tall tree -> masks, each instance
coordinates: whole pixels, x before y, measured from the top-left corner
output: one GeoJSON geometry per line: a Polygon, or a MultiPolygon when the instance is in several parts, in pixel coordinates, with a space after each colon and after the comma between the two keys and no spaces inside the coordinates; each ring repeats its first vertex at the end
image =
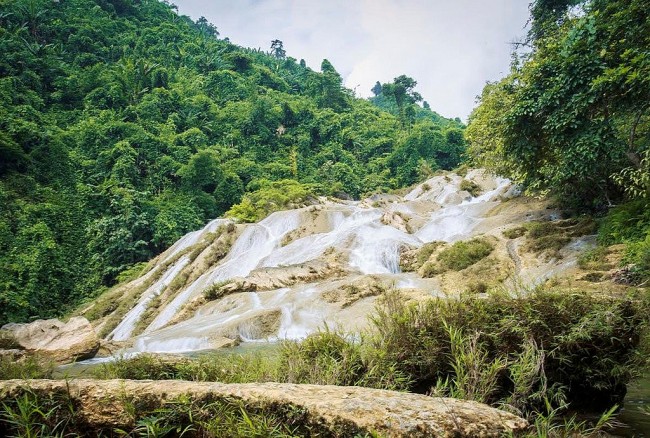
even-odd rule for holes
{"type": "MultiPolygon", "coordinates": [[[[567,15],[569,2],[561,2],[561,8],[548,10],[556,22],[555,27],[546,27],[544,36],[534,39],[534,50],[524,58],[524,62],[514,65],[512,74],[497,85],[492,83],[486,87],[480,105],[471,116],[468,137],[479,164],[508,163],[500,169],[532,189],[549,190],[558,195],[562,201],[580,208],[595,208],[613,203],[622,194],[615,177],[625,168],[639,168],[642,154],[650,148],[650,55],[650,13],[643,0],[591,0],[580,3],[584,14],[567,15]],[[560,26],[556,18],[560,10],[565,11],[560,26]]],[[[547,2],[537,2],[533,6],[539,6],[547,2]]]]}
{"type": "Polygon", "coordinates": [[[286,57],[286,52],[283,47],[283,42],[280,40],[276,39],[271,42],[271,55],[275,57],[277,59],[285,59],[286,57]]]}

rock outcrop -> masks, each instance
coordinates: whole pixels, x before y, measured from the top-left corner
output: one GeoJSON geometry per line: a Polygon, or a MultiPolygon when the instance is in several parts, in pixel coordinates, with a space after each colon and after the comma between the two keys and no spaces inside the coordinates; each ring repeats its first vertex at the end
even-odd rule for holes
{"type": "Polygon", "coordinates": [[[146,410],[159,408],[178,400],[181,396],[194,401],[239,400],[246,407],[267,409],[278,414],[300,411],[304,413],[304,419],[314,436],[353,436],[372,432],[388,437],[426,437],[437,436],[470,437],[499,437],[521,431],[527,427],[527,421],[516,416],[476,402],[365,388],[271,383],[237,384],[204,383],[179,381],[79,380],[68,381],[40,380],[28,381],[12,380],[0,383],[0,401],[15,399],[28,390],[34,394],[49,397],[53,394],[68,394],[77,409],[74,418],[91,428],[114,427],[126,428],[133,427],[134,418],[125,406],[146,406],[146,410]]]}
{"type": "Polygon", "coordinates": [[[262,291],[275,289],[292,286],[297,284],[313,282],[328,278],[338,278],[344,275],[346,272],[340,264],[333,262],[328,262],[320,260],[316,260],[297,265],[270,268],[263,268],[255,270],[246,278],[238,277],[233,279],[228,283],[220,287],[218,294],[219,297],[239,292],[262,291]]]}
{"type": "Polygon", "coordinates": [[[93,328],[87,319],[83,317],[73,317],[66,324],[56,319],[42,320],[22,324],[13,323],[3,326],[2,330],[11,336],[17,348],[43,357],[57,363],[67,363],[94,357],[100,346],[99,340],[93,328]]]}

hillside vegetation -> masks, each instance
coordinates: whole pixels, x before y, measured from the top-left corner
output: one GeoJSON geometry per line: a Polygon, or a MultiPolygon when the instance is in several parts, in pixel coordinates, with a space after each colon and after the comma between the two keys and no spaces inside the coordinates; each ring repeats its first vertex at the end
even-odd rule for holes
{"type": "Polygon", "coordinates": [[[174,6],[154,0],[1,0],[0,11],[0,201],[0,323],[55,315],[113,284],[121,272],[160,253],[183,234],[228,211],[234,204],[244,203],[231,213],[245,220],[256,220],[267,211],[266,204],[282,206],[288,193],[291,199],[319,194],[354,197],[408,185],[438,169],[456,167],[464,150],[463,125],[420,107],[411,98],[415,81],[405,77],[397,78],[386,102],[398,110],[391,112],[358,98],[342,86],[342,79],[330,62],[324,59],[318,72],[287,56],[281,41],[273,41],[270,52],[246,49],[219,38],[217,28],[202,18],[196,22],[177,14],[174,6]],[[407,78],[408,90],[398,87],[407,78]]]}
{"type": "Polygon", "coordinates": [[[631,283],[647,285],[650,278],[650,14],[646,0],[537,0],[531,4],[530,32],[523,44],[523,54],[515,55],[510,74],[499,81],[485,85],[477,107],[470,116],[466,136],[473,162],[520,183],[531,193],[550,195],[559,205],[575,211],[604,217],[599,232],[599,244],[627,243],[625,261],[631,283]]]}

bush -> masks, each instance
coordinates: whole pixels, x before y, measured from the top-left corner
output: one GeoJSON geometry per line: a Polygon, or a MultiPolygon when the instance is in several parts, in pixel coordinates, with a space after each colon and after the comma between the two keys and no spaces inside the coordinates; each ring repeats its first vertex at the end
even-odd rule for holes
{"type": "Polygon", "coordinates": [[[442,268],[457,271],[464,269],[474,264],[489,255],[494,250],[494,245],[485,239],[479,238],[466,241],[460,241],[453,244],[452,246],[441,251],[437,258],[439,263],[442,268]]]}
{"type": "Polygon", "coordinates": [[[460,186],[460,190],[469,192],[472,197],[474,197],[478,196],[482,193],[482,189],[478,184],[473,181],[465,179],[464,178],[461,182],[460,186]]]}
{"type": "Polygon", "coordinates": [[[613,267],[607,260],[607,256],[610,252],[608,247],[598,246],[588,250],[579,255],[578,260],[578,266],[582,269],[595,271],[608,270],[613,267]]]}
{"type": "Polygon", "coordinates": [[[645,239],[646,235],[650,230],[650,207],[647,200],[640,200],[620,205],[612,209],[602,221],[598,230],[598,239],[601,244],[609,245],[631,241],[640,241],[645,239]]]}
{"type": "Polygon", "coordinates": [[[526,227],[521,226],[517,227],[511,228],[502,232],[503,236],[509,239],[515,239],[520,237],[524,235],[528,231],[526,227]]]}
{"type": "Polygon", "coordinates": [[[644,241],[632,242],[626,246],[623,263],[634,265],[632,267],[633,282],[640,285],[647,285],[650,280],[650,231],[644,241]]]}
{"type": "Polygon", "coordinates": [[[381,363],[374,358],[379,355],[366,351],[362,342],[355,342],[329,330],[313,334],[300,342],[285,342],[282,347],[281,368],[285,374],[286,381],[294,383],[303,383],[324,384],[346,386],[360,386],[383,389],[398,390],[405,390],[409,384],[408,378],[392,364],[381,363]]]}
{"type": "Polygon", "coordinates": [[[275,182],[266,182],[258,189],[245,195],[240,203],[233,206],[225,215],[236,218],[243,222],[257,222],[273,212],[306,204],[309,198],[314,197],[314,187],[300,183],[294,180],[287,179],[275,182]]]}
{"type": "Polygon", "coordinates": [[[426,393],[436,386],[449,387],[445,382],[468,382],[468,376],[458,374],[468,370],[467,355],[473,357],[477,372],[473,377],[473,384],[490,390],[478,391],[464,388],[463,393],[484,394],[480,401],[496,405],[511,405],[516,411],[529,412],[544,408],[544,399],[553,399],[558,406],[563,398],[576,405],[593,404],[598,408],[620,402],[625,394],[625,386],[645,364],[640,341],[648,323],[647,298],[595,296],[580,292],[540,290],[525,296],[513,297],[504,293],[493,294],[486,298],[463,296],[457,299],[437,299],[418,304],[404,304],[403,298],[397,294],[386,296],[384,305],[372,319],[377,332],[372,341],[374,351],[381,352],[381,361],[406,375],[413,383],[409,390],[426,393]]]}

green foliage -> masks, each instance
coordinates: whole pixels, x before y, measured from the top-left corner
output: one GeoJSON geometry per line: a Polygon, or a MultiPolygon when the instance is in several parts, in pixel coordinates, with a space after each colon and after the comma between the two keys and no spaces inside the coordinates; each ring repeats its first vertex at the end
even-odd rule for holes
{"type": "Polygon", "coordinates": [[[52,378],[54,369],[54,364],[44,359],[30,355],[26,355],[25,357],[17,359],[9,356],[2,356],[0,359],[0,380],[21,379],[47,379],[52,378]]]}
{"type": "Polygon", "coordinates": [[[563,220],[549,221],[533,221],[526,224],[527,231],[526,238],[525,249],[538,254],[544,254],[548,257],[560,258],[560,250],[563,248],[574,238],[595,233],[597,228],[597,224],[591,217],[582,217],[563,220]]]}
{"type": "Polygon", "coordinates": [[[65,436],[69,425],[74,418],[74,407],[70,400],[60,396],[53,395],[46,398],[38,396],[27,389],[21,395],[11,402],[2,402],[0,424],[4,425],[3,429],[10,431],[21,437],[65,436]]]}
{"type": "MultiPolygon", "coordinates": [[[[303,413],[297,409],[269,406],[246,406],[241,400],[226,398],[202,398],[196,400],[186,394],[165,402],[158,406],[150,401],[140,399],[137,395],[129,396],[122,396],[126,412],[132,416],[127,427],[118,428],[107,424],[91,431],[81,417],[74,415],[76,410],[74,396],[66,393],[56,393],[48,396],[37,394],[26,386],[15,400],[2,404],[0,422],[4,431],[22,437],[59,436],[115,436],[155,437],[164,436],[207,436],[221,438],[238,438],[257,437],[286,438],[296,436],[306,436],[311,429],[303,413]]],[[[325,426],[321,432],[328,432],[325,426]]]]}
{"type": "Polygon", "coordinates": [[[494,245],[486,239],[480,238],[476,238],[468,241],[460,241],[455,243],[450,247],[444,249],[436,256],[442,270],[450,270],[459,271],[468,267],[488,256],[494,250],[494,245]]]}
{"type": "MultiPolygon", "coordinates": [[[[517,295],[499,292],[480,298],[469,295],[410,304],[396,292],[386,294],[372,319],[372,328],[354,339],[326,329],[301,341],[289,341],[272,350],[241,355],[224,352],[205,355],[196,359],[182,358],[171,359],[144,355],[103,365],[97,373],[100,378],[173,379],[235,383],[275,381],[279,382],[351,385],[411,391],[466,398],[491,404],[542,422],[556,416],[569,405],[572,409],[610,407],[623,399],[626,384],[647,366],[647,352],[642,340],[648,333],[647,295],[604,296],[572,290],[540,289],[517,295]]],[[[557,427],[550,420],[547,427],[557,427]]]]}
{"type": "Polygon", "coordinates": [[[607,261],[607,256],[609,253],[608,247],[602,246],[599,246],[585,251],[578,256],[578,266],[582,269],[595,271],[612,269],[612,266],[607,261]]]}
{"type": "Polygon", "coordinates": [[[469,192],[471,196],[475,197],[480,195],[483,191],[481,187],[475,182],[470,180],[464,179],[463,178],[460,185],[460,189],[469,192]]]}
{"type": "Polygon", "coordinates": [[[492,294],[485,298],[462,296],[457,299],[438,299],[419,304],[405,304],[400,296],[389,296],[373,320],[377,330],[374,347],[383,354],[383,360],[393,364],[413,382],[411,389],[424,392],[433,387],[452,389],[488,403],[508,405],[516,411],[532,412],[543,407],[546,399],[559,407],[565,398],[574,407],[591,403],[598,407],[620,402],[624,394],[625,385],[646,365],[640,340],[648,328],[647,300],[637,296],[619,297],[600,296],[574,291],[537,290],[515,297],[505,294],[492,294]]]}
{"type": "Polygon", "coordinates": [[[206,288],[203,292],[203,296],[208,300],[215,300],[222,297],[224,294],[221,288],[231,282],[231,280],[224,280],[213,284],[206,288]]]}
{"type": "MultiPolygon", "coordinates": [[[[232,208],[243,221],[254,221],[277,209],[298,205],[311,193],[355,197],[372,191],[393,189],[423,175],[422,170],[455,165],[464,150],[460,124],[429,111],[408,111],[414,139],[404,139],[401,115],[393,115],[359,98],[342,86],[342,78],[331,63],[324,59],[319,73],[285,56],[281,41],[274,41],[272,54],[240,47],[220,38],[216,27],[202,18],[195,22],[178,14],[173,5],[155,0],[137,1],[76,0],[56,2],[7,0],[3,2],[0,22],[0,192],[0,323],[56,316],[125,278],[122,273],[157,255],[184,234],[232,208]],[[420,151],[415,159],[400,163],[412,150],[420,151]]],[[[409,81],[402,80],[405,96],[415,96],[409,81]]]]}
{"type": "Polygon", "coordinates": [[[643,197],[647,191],[647,152],[650,148],[650,81],[650,65],[646,48],[650,42],[650,20],[645,2],[638,0],[541,1],[532,4],[531,51],[515,59],[510,75],[498,82],[486,85],[481,98],[481,104],[471,115],[467,135],[470,152],[476,163],[489,167],[522,183],[531,191],[552,192],[561,203],[579,209],[597,209],[623,198],[623,191],[630,197],[643,197]],[[571,14],[571,6],[577,4],[583,13],[571,14]]]}
{"type": "Polygon", "coordinates": [[[273,212],[289,208],[293,208],[306,204],[310,198],[314,196],[313,190],[310,186],[302,184],[294,180],[282,180],[273,182],[265,182],[261,188],[245,195],[241,203],[233,206],[227,213],[228,216],[236,218],[243,222],[257,222],[273,212]]]}
{"type": "Polygon", "coordinates": [[[375,357],[376,351],[368,351],[363,344],[363,340],[359,343],[326,329],[326,330],[309,336],[305,340],[297,342],[285,342],[282,347],[281,369],[289,382],[303,383],[326,384],[344,386],[360,386],[383,389],[398,390],[405,390],[410,383],[408,377],[402,373],[393,364],[382,364],[375,357]]]}
{"type": "Polygon", "coordinates": [[[622,204],[610,210],[607,215],[602,221],[598,230],[598,239],[601,244],[608,245],[622,243],[628,241],[636,241],[643,240],[650,227],[650,209],[646,200],[639,200],[622,204]]]}
{"type": "Polygon", "coordinates": [[[642,198],[618,206],[610,210],[607,215],[602,221],[598,230],[598,239],[601,244],[608,245],[622,243],[626,245],[622,263],[630,268],[633,283],[646,285],[650,279],[650,210],[646,199],[642,198]]]}
{"type": "Polygon", "coordinates": [[[519,227],[516,227],[505,230],[502,232],[503,236],[509,239],[515,239],[520,237],[526,234],[527,230],[527,228],[522,226],[517,226],[519,227]]]}
{"type": "Polygon", "coordinates": [[[626,247],[623,263],[632,264],[632,271],[633,279],[636,284],[647,286],[650,281],[650,231],[646,236],[645,240],[629,243],[626,247]]]}

